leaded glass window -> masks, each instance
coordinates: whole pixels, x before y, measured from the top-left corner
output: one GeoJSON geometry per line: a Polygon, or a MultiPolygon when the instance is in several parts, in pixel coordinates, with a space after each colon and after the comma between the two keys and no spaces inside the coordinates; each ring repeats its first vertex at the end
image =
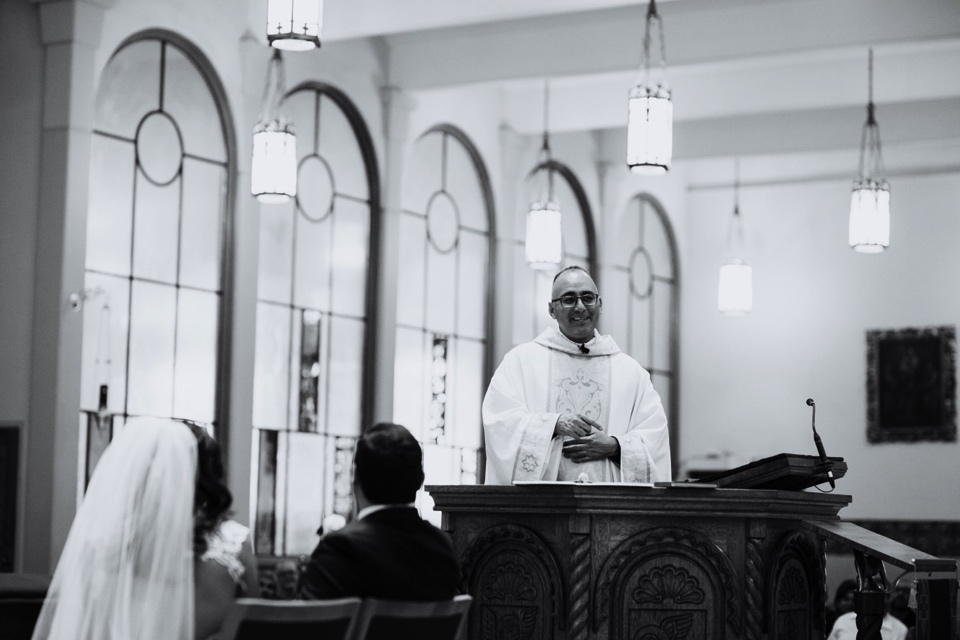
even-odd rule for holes
{"type": "MultiPolygon", "coordinates": [[[[438,126],[417,139],[405,176],[399,236],[400,256],[398,267],[396,348],[394,370],[394,420],[408,428],[423,443],[426,484],[476,484],[482,431],[480,406],[489,374],[490,285],[493,254],[493,206],[489,180],[479,155],[464,134],[450,126],[438,126]]],[[[422,493],[419,500],[422,514],[437,520],[429,495],[422,493]]]]}
{"type": "Polygon", "coordinates": [[[354,443],[367,419],[363,411],[372,401],[365,376],[372,247],[379,208],[379,190],[372,141],[357,109],[342,92],[323,84],[297,87],[285,99],[285,114],[295,123],[298,141],[298,196],[289,204],[260,206],[260,239],[253,409],[253,454],[256,461],[251,494],[256,495],[255,548],[259,555],[292,555],[309,553],[316,544],[315,534],[324,517],[333,514],[349,515],[352,508],[351,466],[354,443]]]}
{"type": "Polygon", "coordinates": [[[113,432],[134,415],[190,419],[215,430],[220,418],[218,384],[221,375],[223,267],[233,170],[233,154],[223,89],[198,50],[171,34],[135,38],[116,51],[103,70],[96,99],[92,141],[86,248],[81,384],[81,465],[89,476],[113,432]]]}
{"type": "Polygon", "coordinates": [[[660,203],[648,194],[639,194],[629,201],[616,233],[616,248],[613,267],[604,285],[605,324],[621,348],[635,359],[650,373],[654,387],[660,395],[668,419],[673,460],[679,460],[677,445],[679,298],[679,278],[676,243],[670,222],[660,203]]]}
{"type": "Polygon", "coordinates": [[[517,345],[531,340],[548,327],[555,326],[555,321],[549,316],[548,307],[554,277],[559,270],[572,265],[578,265],[584,268],[597,280],[595,257],[595,235],[590,207],[584,191],[575,174],[565,164],[552,160],[534,168],[523,184],[516,220],[517,227],[514,251],[514,265],[513,344],[517,345]],[[561,209],[561,218],[563,253],[563,263],[554,270],[535,270],[527,266],[525,252],[526,230],[526,213],[531,203],[538,200],[543,187],[548,178],[547,171],[552,175],[555,198],[561,209]]]}

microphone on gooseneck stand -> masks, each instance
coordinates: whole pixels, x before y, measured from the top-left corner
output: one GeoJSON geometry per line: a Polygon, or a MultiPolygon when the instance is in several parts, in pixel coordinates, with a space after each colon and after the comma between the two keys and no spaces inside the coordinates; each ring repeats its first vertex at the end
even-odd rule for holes
{"type": "Polygon", "coordinates": [[[584,342],[584,344],[577,344],[578,348],[582,354],[589,354],[590,352],[589,348],[586,347],[584,342]]]}
{"type": "MultiPolygon", "coordinates": [[[[812,427],[815,444],[822,462],[829,463],[829,460],[827,456],[821,439],[815,428],[815,403],[812,398],[808,398],[805,403],[812,408],[812,427]]],[[[828,469],[827,474],[828,481],[832,489],[835,489],[835,483],[833,474],[831,469],[828,469]]]]}

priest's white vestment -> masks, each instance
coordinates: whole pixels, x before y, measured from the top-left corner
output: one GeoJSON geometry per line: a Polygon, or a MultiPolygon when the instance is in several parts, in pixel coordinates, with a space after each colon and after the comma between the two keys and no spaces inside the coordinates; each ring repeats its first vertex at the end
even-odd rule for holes
{"type": "Polygon", "coordinates": [[[494,375],[484,398],[482,410],[486,452],[486,484],[506,484],[521,480],[578,480],[584,472],[590,482],[644,482],[667,481],[671,479],[670,450],[666,416],[659,396],[652,385],[649,373],[627,354],[623,353],[609,335],[598,334],[584,346],[590,351],[586,355],[554,326],[543,332],[533,341],[519,345],[507,353],[494,375]],[[619,441],[621,452],[619,466],[609,459],[577,464],[561,455],[563,442],[570,439],[553,435],[557,421],[562,413],[581,414],[604,426],[605,432],[619,441]]]}

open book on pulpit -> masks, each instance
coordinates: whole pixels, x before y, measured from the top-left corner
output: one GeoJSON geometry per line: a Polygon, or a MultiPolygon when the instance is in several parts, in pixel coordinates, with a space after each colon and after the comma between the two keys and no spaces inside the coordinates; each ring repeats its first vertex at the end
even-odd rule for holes
{"type": "Polygon", "coordinates": [[[831,476],[834,481],[844,476],[847,470],[847,466],[842,457],[828,457],[824,460],[820,456],[785,453],[781,453],[728,470],[699,476],[690,480],[697,483],[714,483],[720,488],[799,490],[830,482],[831,476]]]}

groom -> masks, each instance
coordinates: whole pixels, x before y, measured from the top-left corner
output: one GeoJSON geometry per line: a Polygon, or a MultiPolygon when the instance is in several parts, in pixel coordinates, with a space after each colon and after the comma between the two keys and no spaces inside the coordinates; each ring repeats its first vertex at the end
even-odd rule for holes
{"type": "Polygon", "coordinates": [[[439,600],[452,598],[457,594],[458,569],[451,542],[447,534],[421,519],[414,505],[416,494],[424,480],[421,446],[407,429],[397,424],[379,423],[367,430],[358,440],[354,460],[354,491],[358,512],[355,520],[342,529],[324,535],[309,559],[301,579],[300,597],[306,599],[328,599],[348,597],[369,597],[398,600],[439,600]]]}

